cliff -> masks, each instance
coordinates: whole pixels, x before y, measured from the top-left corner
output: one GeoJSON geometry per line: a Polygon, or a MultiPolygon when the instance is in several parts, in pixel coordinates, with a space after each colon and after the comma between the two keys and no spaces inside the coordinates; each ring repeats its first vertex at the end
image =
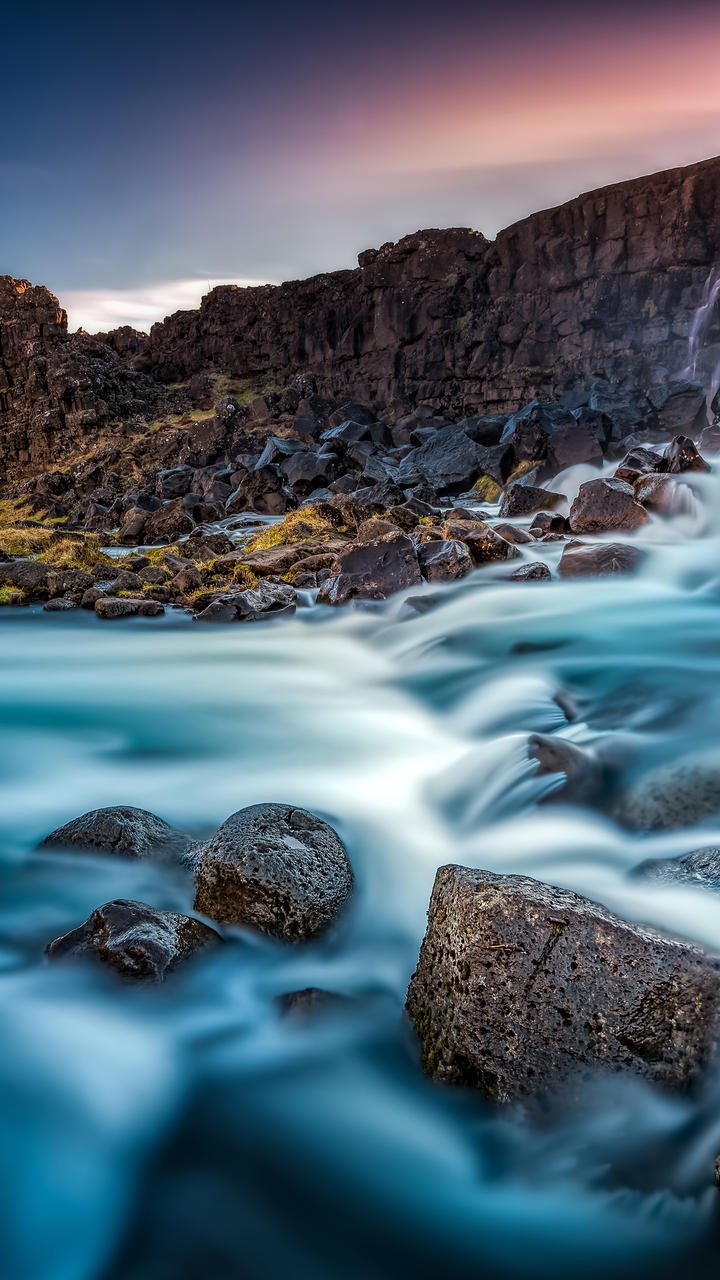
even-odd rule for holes
{"type": "Polygon", "coordinates": [[[246,289],[223,285],[209,293],[197,311],[179,312],[153,327],[143,365],[161,379],[180,380],[207,368],[280,382],[310,367],[329,395],[384,403],[425,401],[458,411],[515,408],[535,394],[547,398],[602,377],[630,387],[648,387],[675,376],[687,362],[687,334],[710,268],[720,260],[720,158],[593,191],[557,208],[537,213],[501,232],[493,243],[471,230],[425,231],[360,255],[358,268],[280,285],[246,289]]]}

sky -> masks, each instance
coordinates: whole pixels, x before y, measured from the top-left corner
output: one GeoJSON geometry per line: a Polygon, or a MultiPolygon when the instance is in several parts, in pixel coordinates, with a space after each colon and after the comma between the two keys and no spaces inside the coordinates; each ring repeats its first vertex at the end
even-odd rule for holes
{"type": "Polygon", "coordinates": [[[358,251],[429,226],[472,226],[490,236],[521,217],[594,187],[720,154],[720,6],[716,0],[533,0],[441,0],[275,3],[126,1],[122,4],[9,2],[3,6],[3,66],[0,87],[0,272],[47,285],[69,310],[70,324],[96,330],[127,322],[143,329],[177,307],[194,306],[213,283],[279,281],[354,265],[358,251]]]}

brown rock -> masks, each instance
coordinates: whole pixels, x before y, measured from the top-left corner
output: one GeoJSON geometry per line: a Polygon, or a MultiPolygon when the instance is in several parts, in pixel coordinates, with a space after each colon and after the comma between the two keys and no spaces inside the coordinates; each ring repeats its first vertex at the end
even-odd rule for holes
{"type": "Polygon", "coordinates": [[[416,551],[410,539],[405,534],[394,534],[382,538],[376,542],[354,545],[339,555],[333,567],[333,575],[325,581],[318,596],[318,602],[336,606],[354,599],[382,600],[397,592],[420,584],[421,578],[416,551]]]}
{"type": "Polygon", "coordinates": [[[524,485],[521,481],[512,484],[505,490],[498,513],[502,517],[513,517],[524,516],[539,511],[550,511],[566,499],[562,494],[529,485],[524,485]]]}
{"type": "Polygon", "coordinates": [[[639,547],[618,543],[601,543],[589,545],[578,541],[571,541],[564,549],[558,565],[558,575],[564,578],[573,578],[589,576],[602,576],[612,574],[623,574],[635,572],[641,565],[646,555],[639,547]]]}
{"type": "Polygon", "coordinates": [[[458,519],[447,519],[442,527],[443,539],[461,541],[465,543],[475,564],[482,564],[494,561],[501,561],[517,558],[520,554],[515,547],[509,543],[487,524],[481,521],[470,521],[458,519]]]}
{"type": "Polygon", "coordinates": [[[423,577],[430,582],[452,581],[462,578],[472,571],[473,563],[468,548],[464,542],[452,540],[422,542],[418,548],[418,559],[423,577]]]}
{"type": "Polygon", "coordinates": [[[629,531],[640,527],[647,519],[647,512],[635,499],[633,489],[623,481],[612,478],[592,480],[581,485],[579,492],[571,507],[569,519],[571,530],[575,533],[601,533],[611,531],[629,531]]]}
{"type": "Polygon", "coordinates": [[[691,944],[670,939],[649,928],[617,918],[602,907],[575,894],[527,878],[447,866],[438,870],[428,913],[428,925],[406,1004],[419,1037],[424,1068],[438,1080],[473,1086],[493,1101],[506,1102],[569,1089],[600,1069],[631,1072],[666,1088],[686,1089],[696,1084],[716,1058],[720,1023],[720,958],[709,956],[691,944]]]}

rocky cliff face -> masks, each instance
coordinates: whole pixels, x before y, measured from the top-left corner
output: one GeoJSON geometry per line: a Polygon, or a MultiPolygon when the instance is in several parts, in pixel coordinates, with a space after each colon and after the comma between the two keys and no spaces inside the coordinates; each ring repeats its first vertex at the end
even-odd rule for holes
{"type": "Polygon", "coordinates": [[[7,277],[0,277],[0,477],[9,469],[38,466],[62,458],[100,433],[105,426],[151,413],[165,394],[152,379],[136,372],[117,352],[100,340],[83,333],[68,335],[66,314],[49,290],[7,277]]]}
{"type": "Polygon", "coordinates": [[[273,287],[246,289],[224,286],[211,291],[197,311],[179,312],[153,327],[144,366],[162,379],[179,380],[208,368],[285,383],[294,373],[311,367],[327,395],[386,403],[426,401],[455,411],[514,409],[533,395],[549,398],[602,377],[630,387],[649,387],[676,376],[687,362],[688,333],[710,269],[720,258],[720,158],[591,192],[558,208],[536,214],[500,233],[493,243],[471,230],[426,231],[360,255],[358,268],[273,287]]]}

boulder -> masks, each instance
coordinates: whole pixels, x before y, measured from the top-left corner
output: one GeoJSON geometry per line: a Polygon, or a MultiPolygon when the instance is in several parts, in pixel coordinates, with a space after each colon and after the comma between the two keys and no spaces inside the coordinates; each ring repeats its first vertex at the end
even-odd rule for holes
{"type": "Polygon", "coordinates": [[[188,916],[156,909],[144,903],[130,900],[115,900],[98,907],[82,925],[50,943],[45,950],[49,959],[56,960],[72,957],[94,956],[126,979],[148,982],[160,982],[181,963],[197,953],[220,943],[221,936],[205,923],[188,916]]]}
{"type": "Polygon", "coordinates": [[[318,596],[318,602],[336,606],[354,599],[382,600],[399,591],[418,585],[422,581],[415,546],[404,533],[387,535],[374,542],[354,545],[339,555],[333,566],[333,575],[326,580],[318,596]]]}
{"type": "Polygon", "coordinates": [[[182,856],[190,844],[190,837],[150,812],[129,806],[114,806],[90,811],[56,829],[41,841],[39,848],[59,848],[112,853],[120,857],[141,858],[156,856],[171,857],[182,856]]]}
{"type": "Polygon", "coordinates": [[[545,511],[541,511],[535,516],[528,529],[529,540],[562,540],[570,531],[569,522],[566,517],[545,511]]]}
{"type": "Polygon", "coordinates": [[[467,546],[473,561],[477,565],[497,561],[504,561],[520,557],[520,553],[514,545],[506,541],[493,529],[483,521],[469,520],[452,518],[445,521],[442,527],[442,537],[446,540],[462,541],[467,546]]]}
{"type": "Polygon", "coordinates": [[[522,582],[531,581],[547,581],[552,577],[549,568],[545,563],[538,561],[530,561],[515,569],[509,576],[509,581],[518,581],[522,582]]]}
{"type": "Polygon", "coordinates": [[[139,545],[144,539],[145,527],[148,520],[148,512],[139,506],[133,506],[124,514],[117,536],[118,541],[124,545],[139,545]]]}
{"type": "Polygon", "coordinates": [[[702,458],[695,445],[687,436],[679,435],[673,439],[663,452],[663,471],[670,474],[677,474],[687,472],[710,472],[711,466],[702,458]]]}
{"type": "Polygon", "coordinates": [[[195,909],[215,920],[253,927],[287,941],[304,941],[316,935],[334,922],[353,891],[354,878],[344,845],[332,827],[310,812],[285,804],[255,804],[232,815],[196,854],[196,884],[195,909]]]}
{"type": "Polygon", "coordinates": [[[156,494],[163,499],[170,499],[184,496],[190,491],[195,473],[191,467],[182,465],[157,472],[155,484],[156,494]]]}
{"type": "Polygon", "coordinates": [[[650,510],[664,516],[671,516],[689,510],[692,499],[692,494],[689,488],[673,476],[664,474],[641,475],[635,482],[633,487],[637,501],[650,510]]]}
{"type": "Polygon", "coordinates": [[[462,578],[472,571],[473,563],[468,548],[464,542],[453,540],[431,540],[418,545],[418,560],[423,577],[430,582],[452,581],[462,578]]]}
{"type": "Polygon", "coordinates": [[[524,1100],[561,1090],[566,1093],[599,1070],[631,1072],[665,1088],[689,1089],[716,1060],[720,1023],[720,959],[642,925],[621,920],[601,906],[567,890],[555,888],[526,877],[444,866],[437,872],[419,962],[408,991],[407,1008],[418,1035],[424,1069],[438,1080],[474,1087],[493,1102],[524,1100]]]}
{"type": "Polygon", "coordinates": [[[55,572],[51,566],[40,561],[31,560],[17,560],[0,564],[0,586],[8,586],[15,587],[24,592],[27,596],[43,597],[47,595],[47,587],[48,575],[55,572]]]}
{"type": "Polygon", "coordinates": [[[512,484],[505,490],[498,513],[500,517],[520,517],[540,511],[550,511],[566,499],[562,494],[529,485],[524,485],[521,481],[512,484]]]}
{"type": "Polygon", "coordinates": [[[632,486],[639,477],[661,472],[663,468],[663,459],[660,454],[648,448],[638,446],[627,453],[615,471],[614,478],[621,480],[632,486]]]}
{"type": "Polygon", "coordinates": [[[600,533],[612,531],[629,531],[641,527],[647,520],[647,512],[636,500],[632,487],[623,481],[614,478],[592,480],[581,485],[578,494],[571,507],[569,519],[572,533],[600,533]]]}
{"type": "Polygon", "coordinates": [[[192,519],[183,506],[183,498],[176,498],[165,503],[146,518],[143,537],[148,544],[161,544],[175,541],[179,537],[192,531],[194,527],[192,519]]]}
{"type": "Polygon", "coordinates": [[[494,525],[495,532],[505,541],[514,545],[520,545],[532,543],[534,540],[530,532],[526,530],[508,523],[503,522],[494,525]]]}
{"type": "Polygon", "coordinates": [[[664,435],[681,431],[693,431],[702,427],[704,423],[706,410],[704,389],[698,381],[681,380],[665,383],[650,389],[647,396],[649,402],[655,411],[658,428],[664,435]]]}
{"type": "Polygon", "coordinates": [[[156,617],[164,614],[164,605],[156,600],[144,598],[100,596],[95,602],[95,612],[98,617],[105,620],[115,620],[133,616],[156,617]]]}
{"type": "Polygon", "coordinates": [[[409,453],[401,462],[397,475],[399,484],[423,480],[439,493],[460,493],[470,488],[481,474],[493,474],[483,462],[487,451],[468,436],[461,427],[449,426],[434,432],[426,442],[409,453]]]}
{"type": "Polygon", "coordinates": [[[296,610],[297,592],[290,584],[261,581],[253,588],[218,597],[195,615],[197,621],[214,622],[254,622],[267,620],[273,617],[288,616],[296,610]]]}
{"type": "Polygon", "coordinates": [[[558,565],[558,575],[564,578],[572,578],[633,573],[639,568],[645,558],[645,554],[639,547],[618,543],[601,543],[589,545],[578,541],[570,541],[564,549],[558,565]]]}
{"type": "Polygon", "coordinates": [[[63,612],[77,609],[79,605],[77,601],[61,597],[57,597],[49,600],[43,604],[43,610],[53,612],[63,612]]]}

